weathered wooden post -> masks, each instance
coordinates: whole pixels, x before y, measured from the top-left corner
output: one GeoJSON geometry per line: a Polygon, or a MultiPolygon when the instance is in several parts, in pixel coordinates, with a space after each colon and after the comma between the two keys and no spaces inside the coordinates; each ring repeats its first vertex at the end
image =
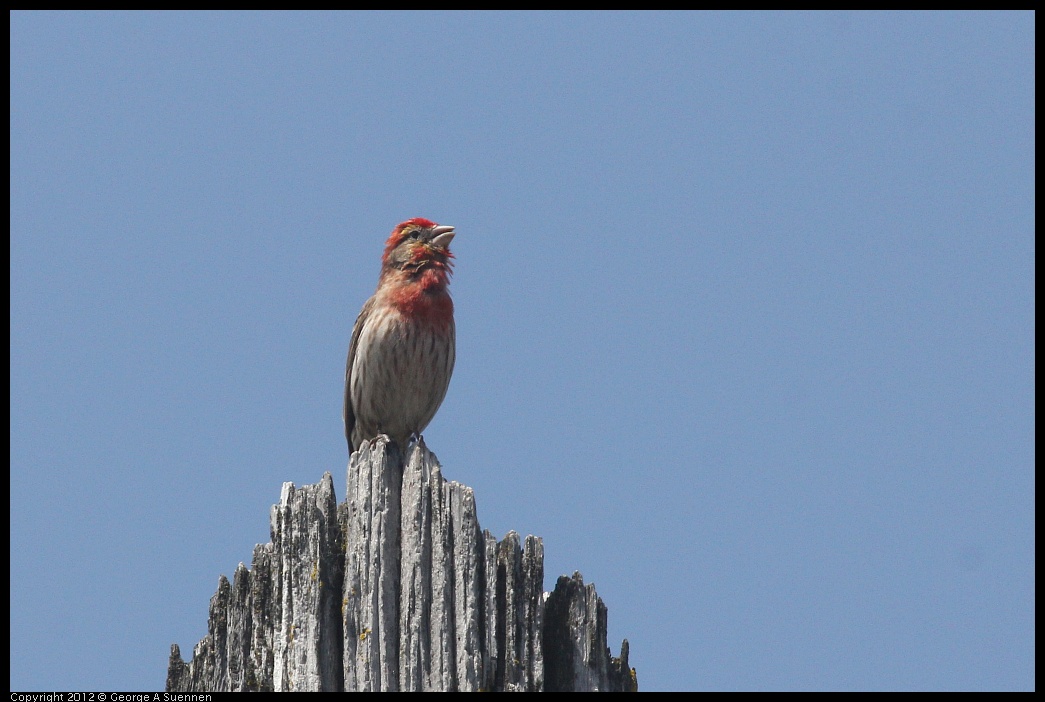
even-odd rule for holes
{"type": "Polygon", "coordinates": [[[195,646],[191,663],[183,662],[178,645],[172,645],[166,687],[168,692],[241,691],[344,691],[411,690],[483,691],[637,690],[635,671],[628,666],[628,642],[624,641],[620,657],[612,657],[606,643],[606,608],[592,585],[585,585],[579,573],[561,577],[552,593],[543,593],[543,544],[540,538],[509,533],[501,542],[479,527],[472,488],[442,478],[439,463],[421,439],[404,460],[395,446],[380,437],[355,452],[349,467],[345,502],[337,505],[329,472],[318,484],[297,488],[287,482],[270,516],[272,542],[255,548],[251,570],[240,564],[231,583],[222,575],[211,603],[207,635],[195,646]]]}

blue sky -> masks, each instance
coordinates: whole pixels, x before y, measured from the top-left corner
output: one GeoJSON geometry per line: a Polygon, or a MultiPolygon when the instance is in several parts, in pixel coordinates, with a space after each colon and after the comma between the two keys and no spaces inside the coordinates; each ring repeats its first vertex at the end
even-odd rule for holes
{"type": "Polygon", "coordinates": [[[206,631],[207,606],[219,580],[268,538],[268,515],[284,481],[312,484],[329,470],[343,499],[347,458],[340,417],[345,354],[354,317],[376,283],[382,243],[395,223],[417,215],[455,226],[457,365],[446,401],[425,434],[447,477],[474,487],[483,528],[543,536],[547,587],[578,569],[608,604],[611,649],[628,637],[641,689],[1033,690],[1034,684],[1034,15],[1027,13],[365,13],[12,13],[11,23],[11,689],[162,689],[171,642],[187,655],[206,631]]]}

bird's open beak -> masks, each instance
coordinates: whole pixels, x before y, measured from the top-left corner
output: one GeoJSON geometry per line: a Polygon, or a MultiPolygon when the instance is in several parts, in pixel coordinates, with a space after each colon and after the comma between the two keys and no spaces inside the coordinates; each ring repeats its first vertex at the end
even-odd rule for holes
{"type": "Polygon", "coordinates": [[[444,225],[435,227],[430,232],[429,244],[435,247],[446,249],[455,236],[454,227],[444,225]]]}

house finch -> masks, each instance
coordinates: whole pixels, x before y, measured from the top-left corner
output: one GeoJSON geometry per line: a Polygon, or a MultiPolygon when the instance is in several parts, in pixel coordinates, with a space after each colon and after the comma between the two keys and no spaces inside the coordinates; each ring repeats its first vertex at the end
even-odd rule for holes
{"type": "Polygon", "coordinates": [[[386,243],[376,292],[364,305],[354,325],[347,361],[343,417],[350,454],[366,440],[385,433],[404,450],[413,434],[419,435],[435,415],[446,393],[455,361],[455,330],[452,301],[447,289],[451,272],[453,254],[447,248],[455,234],[453,226],[442,226],[423,218],[414,218],[401,223],[394,228],[386,243]]]}

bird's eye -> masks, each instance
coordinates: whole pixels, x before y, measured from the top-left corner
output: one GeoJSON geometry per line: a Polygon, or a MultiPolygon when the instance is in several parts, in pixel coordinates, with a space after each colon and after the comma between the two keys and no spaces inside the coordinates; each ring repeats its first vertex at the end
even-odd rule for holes
{"type": "Polygon", "coordinates": [[[413,239],[417,239],[421,238],[422,233],[422,229],[417,229],[415,228],[408,233],[408,238],[413,239]]]}

